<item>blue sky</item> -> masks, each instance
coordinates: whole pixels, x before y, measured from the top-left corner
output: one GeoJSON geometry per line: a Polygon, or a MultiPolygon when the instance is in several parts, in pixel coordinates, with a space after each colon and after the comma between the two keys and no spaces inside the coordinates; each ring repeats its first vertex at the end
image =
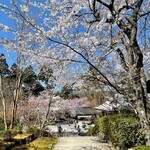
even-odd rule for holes
{"type": "MultiPolygon", "coordinates": [[[[15,61],[16,63],[16,58],[17,54],[14,52],[6,51],[0,44],[0,53],[4,53],[5,56],[8,64],[10,67],[15,61]]],[[[15,25],[12,19],[8,18],[6,14],[5,16],[4,10],[3,12],[0,8],[0,24],[8,25],[10,27],[8,28],[15,29],[15,25]]],[[[8,32],[3,32],[0,28],[0,37],[2,38],[6,38],[13,39],[13,34],[8,32]]],[[[11,8],[10,0],[2,0],[4,1],[0,1],[0,4],[3,4],[10,8],[11,8]]],[[[17,0],[15,1],[19,6],[22,2],[22,0],[17,0]]],[[[37,0],[37,2],[40,1],[42,0],[37,0]]],[[[34,10],[35,12],[37,11],[35,10],[34,10]]]]}
{"type": "MultiPolygon", "coordinates": [[[[5,49],[1,47],[0,48],[0,53],[3,53],[5,56],[7,60],[7,62],[9,65],[10,66],[15,62],[16,58],[16,53],[12,52],[9,52],[5,51],[5,49]]],[[[11,23],[10,20],[11,19],[7,19],[9,18],[3,13],[5,12],[0,11],[0,23],[7,25],[13,25],[12,21],[11,23]]],[[[12,35],[7,33],[5,33],[0,30],[0,35],[1,37],[5,37],[12,38],[12,35]]],[[[9,6],[10,6],[9,1],[9,0],[4,1],[6,0],[2,1],[1,3],[6,5],[9,6]]]]}
{"type": "MultiPolygon", "coordinates": [[[[12,52],[6,52],[1,46],[0,48],[0,53],[4,53],[6,58],[9,65],[9,66],[12,65],[13,61],[14,63],[16,59],[16,53],[12,52]]],[[[6,16],[8,15],[5,15],[3,11],[0,11],[0,23],[7,25],[12,28],[16,28],[14,26],[14,23],[6,16]]],[[[13,35],[9,33],[5,33],[0,30],[0,37],[6,37],[12,39],[13,39],[13,35]]],[[[0,4],[1,3],[2,4],[8,5],[6,6],[11,7],[10,2],[10,0],[1,0],[0,4]]],[[[15,1],[19,4],[22,0],[17,0],[15,1]]],[[[81,27],[79,27],[82,32],[84,30],[84,28],[80,26],[81,27]]],[[[36,2],[41,1],[43,0],[36,0],[36,2]]],[[[147,2],[147,0],[144,0],[144,2],[147,2]]],[[[36,11],[35,8],[34,11],[36,11]]]]}
{"type": "Polygon", "coordinates": [[[5,55],[7,62],[9,66],[10,67],[15,61],[16,63],[16,53],[12,52],[8,52],[6,51],[2,48],[0,48],[0,53],[3,53],[5,55]]]}

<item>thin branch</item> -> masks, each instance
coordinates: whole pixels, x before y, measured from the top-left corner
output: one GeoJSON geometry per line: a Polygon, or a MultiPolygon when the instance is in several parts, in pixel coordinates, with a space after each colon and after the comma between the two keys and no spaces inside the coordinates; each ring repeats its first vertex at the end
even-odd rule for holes
{"type": "MultiPolygon", "coordinates": [[[[73,59],[61,59],[48,56],[45,56],[40,54],[40,56],[35,52],[36,53],[32,52],[32,54],[38,57],[47,58],[52,60],[56,60],[67,61],[71,62],[84,63],[82,64],[86,63],[87,63],[87,62],[75,60],[73,59]]],[[[30,51],[30,53],[31,53],[31,52],[30,51]]]]}
{"type": "Polygon", "coordinates": [[[123,94],[121,93],[123,92],[119,91],[119,87],[117,87],[111,83],[107,77],[95,66],[82,54],[76,50],[72,47],[68,45],[67,45],[64,43],[58,42],[60,41],[54,41],[57,43],[65,46],[69,48],[74,52],[80,56],[92,67],[104,78],[111,87],[115,89],[118,93],[123,94]]]}
{"type": "Polygon", "coordinates": [[[98,2],[105,6],[105,7],[110,8],[110,5],[101,0],[95,0],[98,2]]]}
{"type": "Polygon", "coordinates": [[[92,12],[92,6],[91,8],[90,0],[88,0],[89,7],[92,12]]]}
{"type": "Polygon", "coordinates": [[[147,12],[142,14],[139,14],[139,17],[143,17],[150,14],[150,11],[147,12]]]}

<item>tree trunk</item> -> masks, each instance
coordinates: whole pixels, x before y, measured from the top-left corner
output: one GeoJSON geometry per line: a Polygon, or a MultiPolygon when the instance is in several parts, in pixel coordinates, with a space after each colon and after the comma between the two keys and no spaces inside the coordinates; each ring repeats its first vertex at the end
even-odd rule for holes
{"type": "Polygon", "coordinates": [[[138,45],[136,40],[134,41],[132,41],[133,44],[129,50],[131,54],[132,53],[133,53],[134,59],[130,60],[129,73],[129,80],[130,86],[129,84],[129,91],[130,89],[132,90],[127,92],[131,92],[130,101],[132,105],[135,109],[139,118],[141,126],[145,135],[146,135],[147,145],[150,145],[150,124],[148,116],[149,102],[149,101],[146,88],[146,78],[144,73],[143,64],[143,56],[138,45]]]}
{"type": "Polygon", "coordinates": [[[11,118],[12,116],[11,120],[10,129],[13,129],[14,127],[14,125],[16,121],[17,108],[19,96],[19,92],[20,88],[18,87],[20,87],[21,75],[22,74],[19,74],[16,81],[16,88],[14,92],[13,105],[12,111],[12,115],[11,118]]]}
{"type": "Polygon", "coordinates": [[[149,121],[147,115],[144,111],[144,106],[142,102],[141,103],[141,99],[137,99],[136,106],[136,111],[137,111],[141,126],[142,126],[143,132],[145,135],[146,141],[146,145],[149,145],[150,147],[150,130],[149,121]]]}
{"type": "Polygon", "coordinates": [[[43,136],[43,130],[45,126],[45,124],[47,120],[49,115],[52,102],[52,92],[49,96],[49,100],[48,107],[45,117],[41,125],[40,126],[40,137],[43,136]]]}
{"type": "Polygon", "coordinates": [[[16,118],[16,102],[14,100],[13,102],[12,115],[10,127],[10,129],[13,129],[14,127],[15,122],[16,118]]]}
{"type": "Polygon", "coordinates": [[[2,101],[3,109],[3,116],[5,129],[6,131],[8,129],[6,115],[6,102],[5,98],[3,94],[2,81],[2,76],[0,73],[0,97],[2,101]]]}

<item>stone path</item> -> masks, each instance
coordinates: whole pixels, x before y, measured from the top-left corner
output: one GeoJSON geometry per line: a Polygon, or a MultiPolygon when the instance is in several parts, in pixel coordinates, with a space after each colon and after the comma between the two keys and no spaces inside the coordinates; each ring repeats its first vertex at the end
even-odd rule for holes
{"type": "Polygon", "coordinates": [[[83,137],[77,136],[73,137],[61,137],[59,138],[59,142],[55,145],[54,150],[115,150],[115,149],[111,147],[108,143],[103,143],[99,142],[99,141],[98,137],[91,137],[85,136],[83,137]]]}

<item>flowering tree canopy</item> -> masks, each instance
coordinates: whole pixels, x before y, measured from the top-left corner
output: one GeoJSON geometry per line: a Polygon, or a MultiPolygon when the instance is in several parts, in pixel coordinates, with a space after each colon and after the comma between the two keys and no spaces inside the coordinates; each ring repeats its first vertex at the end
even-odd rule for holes
{"type": "MultiPolygon", "coordinates": [[[[32,55],[33,62],[42,66],[45,65],[49,65],[54,66],[54,73],[59,79],[60,84],[62,78],[58,74],[64,75],[69,81],[78,74],[80,76],[88,70],[89,65],[96,66],[97,70],[108,83],[119,92],[118,87],[114,83],[114,79],[111,75],[113,70],[121,70],[125,71],[128,65],[122,59],[128,59],[125,45],[122,41],[123,39],[128,37],[122,37],[125,27],[120,27],[120,24],[128,26],[125,28],[130,28],[131,24],[131,17],[129,20],[129,16],[132,16],[133,10],[132,8],[136,7],[138,1],[134,0],[126,1],[121,2],[117,0],[108,2],[93,0],[72,1],[68,0],[62,1],[61,0],[56,2],[47,0],[43,1],[22,1],[22,3],[16,3],[15,0],[11,0],[9,5],[1,4],[1,8],[10,20],[11,20],[18,25],[12,28],[9,24],[1,24],[1,28],[4,32],[8,32],[9,34],[13,34],[12,38],[8,39],[4,37],[1,39],[5,48],[8,50],[16,50],[23,53],[32,55]],[[126,58],[118,59],[118,55],[122,55],[124,54],[126,58]],[[21,23],[25,26],[23,31],[20,29],[21,23]],[[82,68],[79,72],[79,68],[82,68]]],[[[141,5],[138,17],[138,27],[137,38],[142,39],[138,41],[142,50],[146,56],[144,62],[149,63],[148,42],[148,36],[144,34],[149,32],[148,24],[149,2],[147,1],[141,1],[141,5]],[[145,23],[141,23],[144,21],[145,19],[145,23]]]]}

